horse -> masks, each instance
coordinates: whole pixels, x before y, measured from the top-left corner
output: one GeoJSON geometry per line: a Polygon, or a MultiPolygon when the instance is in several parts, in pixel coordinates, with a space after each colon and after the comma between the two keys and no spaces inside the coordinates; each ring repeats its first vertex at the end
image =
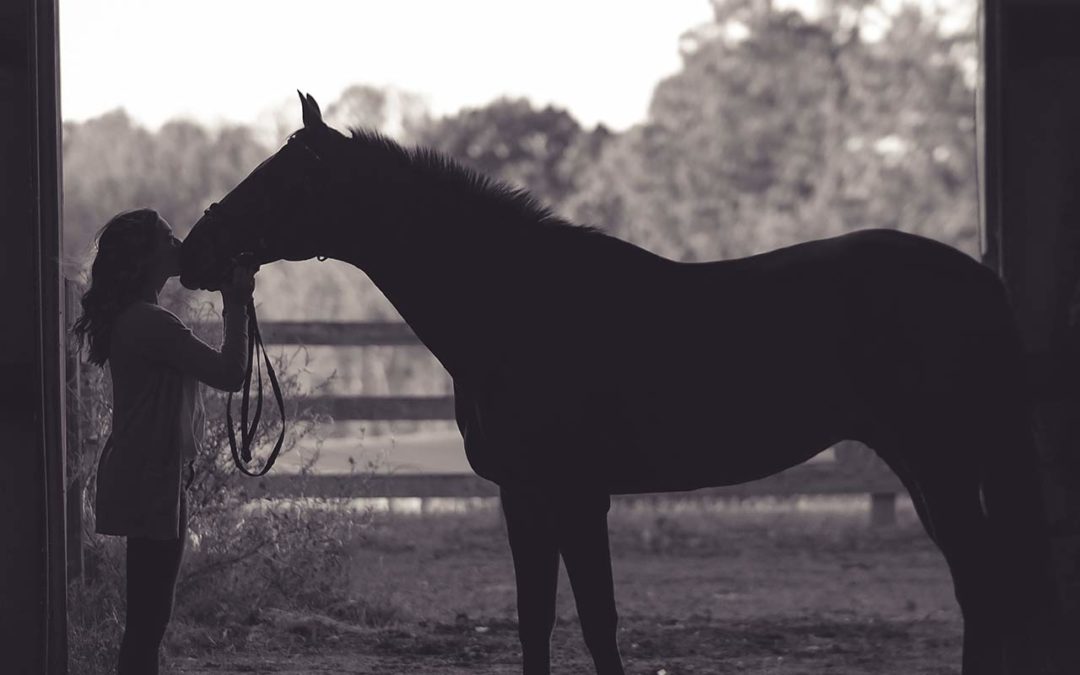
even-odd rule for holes
{"type": "Polygon", "coordinates": [[[523,673],[548,673],[560,556],[568,573],[586,645],[599,674],[623,673],[607,526],[611,495],[682,491],[752,481],[794,466],[842,440],[861,440],[879,455],[908,489],[921,524],[947,561],[963,621],[962,674],[1036,673],[1039,618],[1051,601],[1038,463],[1027,400],[1021,342],[1005,288],[994,272],[960,251],[928,238],[885,229],[861,230],[737,259],[690,263],[670,260],[588,226],[569,223],[526,192],[492,180],[428,148],[406,148],[375,132],[353,128],[347,136],[325,124],[315,98],[299,92],[304,126],[200,218],[182,244],[180,281],[187,289],[219,289],[237,253],[251,255],[259,264],[333,257],[364,270],[452,377],[456,420],[472,470],[498,485],[514,567],[523,673]]]}

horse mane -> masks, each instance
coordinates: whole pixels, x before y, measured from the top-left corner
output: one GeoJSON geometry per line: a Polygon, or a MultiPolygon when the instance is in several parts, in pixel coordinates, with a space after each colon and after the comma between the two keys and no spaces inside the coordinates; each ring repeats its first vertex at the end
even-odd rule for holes
{"type": "MultiPolygon", "coordinates": [[[[349,141],[358,154],[364,155],[367,164],[409,180],[415,189],[417,182],[426,190],[431,190],[480,205],[487,205],[480,211],[501,216],[496,219],[479,218],[481,226],[485,220],[498,220],[498,226],[504,230],[512,222],[527,229],[607,235],[593,226],[575,224],[559,216],[549,207],[543,204],[525,189],[516,187],[467,167],[448,155],[433,148],[421,146],[405,147],[378,131],[351,127],[349,141]]],[[[402,184],[391,179],[391,185],[402,184]]]]}

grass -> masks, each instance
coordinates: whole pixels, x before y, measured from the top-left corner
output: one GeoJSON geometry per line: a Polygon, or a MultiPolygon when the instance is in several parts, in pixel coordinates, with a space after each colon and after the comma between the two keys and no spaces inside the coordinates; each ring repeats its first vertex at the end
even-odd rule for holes
{"type": "MultiPolygon", "coordinates": [[[[608,518],[623,649],[629,672],[880,672],[945,673],[958,656],[959,619],[944,562],[922,532],[906,500],[900,500],[896,528],[868,529],[868,500],[841,498],[704,503],[678,499],[654,505],[615,500],[608,518]]],[[[513,569],[503,523],[493,502],[477,502],[467,511],[418,514],[377,512],[330,550],[339,564],[318,566],[316,549],[298,550],[282,539],[278,564],[291,560],[303,574],[270,581],[265,568],[254,567],[181,594],[167,641],[168,660],[177,673],[300,672],[514,672],[518,660],[513,569]]],[[[557,671],[588,670],[590,660],[583,646],[565,570],[561,574],[553,649],[557,671]]],[[[110,646],[118,640],[122,606],[98,602],[96,612],[112,611],[113,635],[97,643],[97,664],[109,664],[110,646]]],[[[355,517],[333,509],[322,511],[318,522],[355,517]]],[[[252,533],[271,524],[247,522],[252,533]]],[[[281,532],[297,532],[296,519],[281,532]]],[[[108,671],[72,668],[77,674],[108,671]]]]}

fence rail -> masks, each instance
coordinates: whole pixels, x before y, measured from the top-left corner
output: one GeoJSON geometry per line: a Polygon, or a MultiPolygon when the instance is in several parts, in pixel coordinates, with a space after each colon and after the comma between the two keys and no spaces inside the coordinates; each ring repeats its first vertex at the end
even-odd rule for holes
{"type": "MultiPolygon", "coordinates": [[[[743,497],[772,495],[869,493],[871,497],[871,522],[877,526],[895,522],[895,495],[904,489],[898,479],[869,450],[848,443],[837,451],[837,461],[805,463],[770,477],[737,485],[701,489],[688,493],[696,497],[743,497]]],[[[359,495],[374,497],[464,498],[497,496],[497,486],[472,474],[395,474],[371,476],[323,475],[297,476],[279,474],[265,477],[250,488],[251,494],[268,497],[347,497],[359,495]]],[[[259,324],[265,344],[325,346],[423,346],[407,324],[383,322],[267,322],[259,324]]],[[[454,420],[454,401],[452,396],[311,396],[304,403],[339,420],[454,420]]],[[[663,499],[662,493],[632,497],[663,499]]]]}
{"type": "Polygon", "coordinates": [[[363,420],[400,421],[455,420],[453,396],[307,396],[302,400],[316,410],[330,415],[336,420],[359,421],[363,420]]]}
{"type": "MultiPolygon", "coordinates": [[[[314,321],[309,322],[287,321],[259,322],[260,333],[265,344],[337,346],[424,346],[407,324],[399,322],[336,322],[314,321]]],[[[200,330],[220,330],[220,324],[198,323],[191,326],[196,333],[200,330]]]]}
{"type": "MultiPolygon", "coordinates": [[[[271,474],[250,482],[245,488],[248,496],[255,498],[295,498],[308,497],[327,498],[377,497],[461,498],[498,496],[498,486],[474,474],[435,474],[391,473],[374,475],[364,474],[271,474]]],[[[856,474],[837,469],[832,462],[821,461],[802,464],[762,479],[734,485],[703,488],[678,494],[704,498],[839,494],[869,493],[873,495],[894,494],[904,488],[892,473],[856,474]]],[[[624,496],[633,498],[662,499],[674,493],[644,493],[624,496]]]]}
{"type": "MultiPolygon", "coordinates": [[[[867,493],[872,496],[871,523],[877,526],[895,521],[895,495],[904,489],[897,479],[869,450],[849,445],[836,450],[837,460],[806,463],[760,480],[742,484],[697,490],[679,495],[705,498],[716,497],[785,496],[803,494],[846,494],[867,493]]],[[[473,474],[392,474],[324,475],[271,474],[246,484],[245,488],[251,497],[320,497],[324,498],[373,497],[465,498],[498,496],[498,486],[473,474]]],[[[390,322],[314,322],[269,321],[259,323],[263,340],[266,345],[423,347],[407,324],[390,322]]],[[[445,396],[310,396],[303,399],[305,404],[338,420],[454,420],[454,398],[445,396]]],[[[220,323],[195,323],[190,326],[196,333],[206,335],[221,331],[220,323]]],[[[636,499],[662,499],[671,494],[632,495],[636,499]]]]}

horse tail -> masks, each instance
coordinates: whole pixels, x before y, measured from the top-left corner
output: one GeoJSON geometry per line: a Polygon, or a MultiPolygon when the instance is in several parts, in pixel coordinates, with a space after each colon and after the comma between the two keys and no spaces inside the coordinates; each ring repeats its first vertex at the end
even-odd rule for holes
{"type": "Polygon", "coordinates": [[[1048,619],[1056,610],[1056,596],[1050,553],[1049,527],[1043,500],[1042,471],[1034,424],[1033,393],[1030,389],[1023,340],[1004,284],[993,274],[994,288],[988,315],[992,325],[986,326],[988,340],[997,343],[996,353],[983,363],[984,373],[986,388],[984,427],[986,445],[979,454],[981,458],[980,472],[983,506],[1001,563],[1003,591],[1010,594],[1008,605],[1017,621],[1048,619]]]}

